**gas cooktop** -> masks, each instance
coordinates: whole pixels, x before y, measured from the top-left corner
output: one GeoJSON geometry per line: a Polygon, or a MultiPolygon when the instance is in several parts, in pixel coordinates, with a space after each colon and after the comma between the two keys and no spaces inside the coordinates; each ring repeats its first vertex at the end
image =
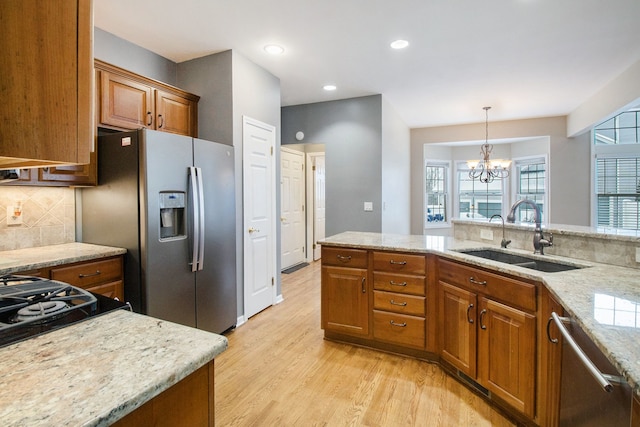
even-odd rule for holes
{"type": "Polygon", "coordinates": [[[0,277],[0,347],[75,323],[96,315],[115,309],[129,307],[125,303],[92,293],[83,289],[61,282],[38,277],[10,275],[0,277]]]}

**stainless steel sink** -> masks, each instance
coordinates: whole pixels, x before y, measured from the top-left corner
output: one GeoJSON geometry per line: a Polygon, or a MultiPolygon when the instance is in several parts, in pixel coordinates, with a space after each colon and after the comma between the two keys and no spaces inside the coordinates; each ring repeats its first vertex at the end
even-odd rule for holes
{"type": "Polygon", "coordinates": [[[474,250],[460,250],[459,252],[469,255],[517,266],[544,272],[561,272],[583,268],[585,267],[563,263],[556,261],[542,260],[537,258],[490,249],[476,249],[474,250]]]}

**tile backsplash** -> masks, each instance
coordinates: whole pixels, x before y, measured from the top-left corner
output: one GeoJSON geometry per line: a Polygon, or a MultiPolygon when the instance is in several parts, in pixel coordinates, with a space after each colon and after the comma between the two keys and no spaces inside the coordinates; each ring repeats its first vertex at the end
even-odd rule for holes
{"type": "Polygon", "coordinates": [[[74,242],[75,238],[75,190],[71,188],[61,187],[50,188],[46,187],[10,186],[1,186],[0,191],[0,251],[27,248],[74,242]],[[7,210],[9,206],[21,206],[22,224],[8,225],[7,210]]]}

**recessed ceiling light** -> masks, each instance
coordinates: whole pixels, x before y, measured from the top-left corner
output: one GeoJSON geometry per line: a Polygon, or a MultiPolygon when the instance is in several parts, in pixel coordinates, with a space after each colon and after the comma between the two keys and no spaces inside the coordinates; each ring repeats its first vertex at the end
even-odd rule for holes
{"type": "Polygon", "coordinates": [[[337,89],[338,88],[334,85],[329,84],[322,87],[326,91],[333,91],[337,89]]]}
{"type": "Polygon", "coordinates": [[[395,40],[389,45],[394,49],[402,49],[408,47],[409,43],[408,41],[404,40],[395,40]]]}
{"type": "Polygon", "coordinates": [[[283,53],[284,52],[284,48],[278,45],[272,44],[264,46],[265,53],[266,52],[273,55],[279,55],[283,53]]]}

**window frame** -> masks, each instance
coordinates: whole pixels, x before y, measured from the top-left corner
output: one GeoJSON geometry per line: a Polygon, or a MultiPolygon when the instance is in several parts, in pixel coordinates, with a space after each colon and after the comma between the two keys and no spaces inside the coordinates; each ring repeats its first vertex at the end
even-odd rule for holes
{"type": "MultiPolygon", "coordinates": [[[[463,220],[476,221],[488,221],[490,217],[475,218],[471,217],[463,217],[460,208],[460,173],[464,173],[468,175],[470,169],[465,161],[457,161],[455,171],[455,200],[454,213],[456,217],[463,220]]],[[[501,183],[501,210],[500,214],[506,219],[506,215],[510,207],[509,200],[510,179],[498,179],[501,183]]],[[[510,175],[513,168],[510,166],[510,175]]]]}
{"type": "Polygon", "coordinates": [[[511,168],[511,179],[512,181],[509,207],[519,200],[518,196],[520,187],[520,170],[519,166],[523,166],[540,163],[544,163],[545,167],[544,188],[543,203],[544,209],[542,215],[542,224],[547,226],[550,222],[550,176],[549,157],[546,153],[542,155],[537,155],[513,158],[511,168]]]}
{"type": "Polygon", "coordinates": [[[423,229],[426,230],[437,228],[447,228],[451,227],[451,220],[454,216],[453,207],[451,201],[452,188],[451,169],[451,161],[446,160],[430,159],[425,158],[423,164],[423,178],[422,183],[423,189],[422,193],[423,197],[422,213],[423,219],[423,229]],[[445,205],[445,221],[429,222],[427,220],[427,191],[426,184],[427,178],[426,173],[427,167],[444,167],[445,171],[444,181],[445,193],[444,191],[445,205]]]}

